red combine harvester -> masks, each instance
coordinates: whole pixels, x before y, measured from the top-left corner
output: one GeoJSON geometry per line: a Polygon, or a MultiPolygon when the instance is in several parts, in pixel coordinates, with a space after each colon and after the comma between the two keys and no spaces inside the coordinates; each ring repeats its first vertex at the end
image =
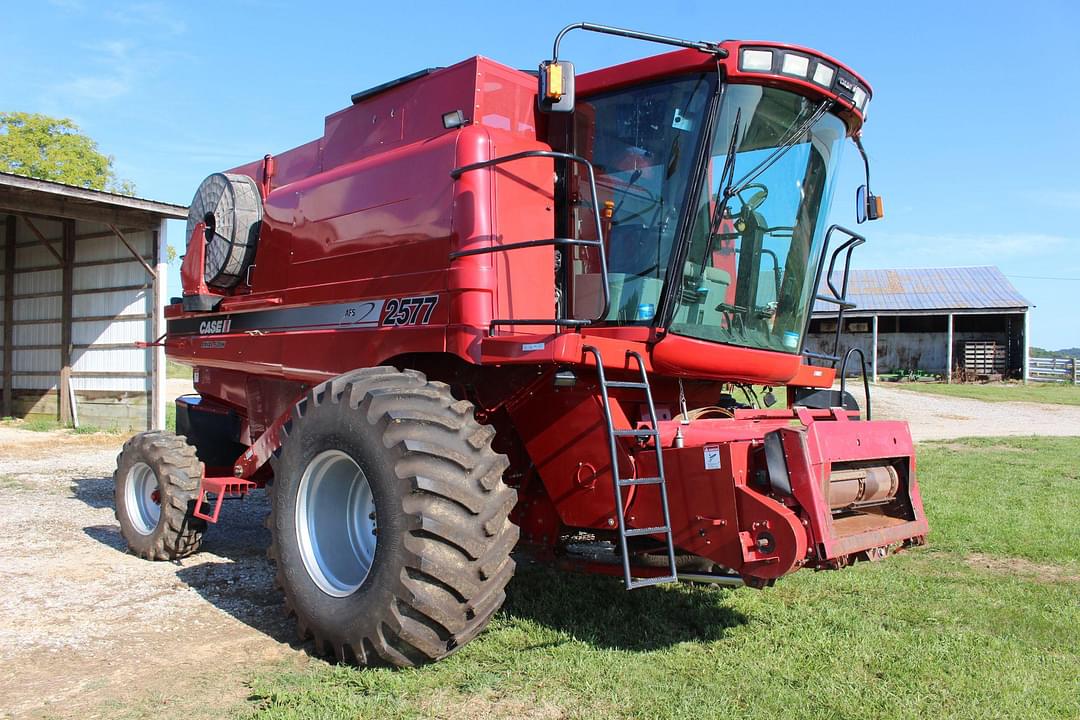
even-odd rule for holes
{"type": "MultiPolygon", "coordinates": [[[[131,551],[149,559],[174,559],[197,551],[207,523],[218,522],[223,499],[271,486],[271,555],[289,608],[318,651],[352,663],[409,666],[443,658],[479,633],[503,601],[518,547],[564,568],[620,575],[629,589],[681,580],[762,587],[799,568],[837,568],[924,541],[928,528],[916,482],[913,448],[906,423],[871,421],[867,383],[864,410],[833,380],[856,351],[838,354],[851,252],[864,238],[826,222],[841,150],[850,137],[866,160],[859,138],[871,92],[867,82],[838,61],[805,48],[762,42],[695,42],[582,23],[559,33],[551,60],[526,73],[477,56],[450,67],[419,72],[352,96],[352,106],[327,117],[321,139],[207,178],[192,201],[181,297],[168,307],[167,355],[193,367],[197,395],[177,400],[177,434],[155,430],[126,443],[115,474],[118,518],[131,551]],[[578,76],[558,55],[560,40],[574,28],[676,46],[679,50],[578,76]],[[814,300],[833,302],[840,318],[832,354],[807,353],[803,347],[814,300]],[[787,407],[776,407],[771,388],[786,388],[787,407]]],[[[881,216],[881,200],[869,192],[868,180],[856,195],[859,222],[881,216]]]]}

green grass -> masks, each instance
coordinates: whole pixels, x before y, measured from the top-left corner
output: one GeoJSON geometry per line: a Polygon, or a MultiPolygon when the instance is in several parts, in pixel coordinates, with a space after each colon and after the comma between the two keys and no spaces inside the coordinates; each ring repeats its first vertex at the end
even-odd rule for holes
{"type": "Polygon", "coordinates": [[[21,419],[6,417],[0,420],[4,424],[10,427],[36,432],[48,432],[66,430],[75,435],[108,434],[123,434],[123,430],[104,428],[91,424],[83,424],[78,427],[62,424],[58,420],[39,416],[32,416],[26,419],[21,419]]]}
{"type": "Polygon", "coordinates": [[[36,432],[46,432],[63,429],[65,427],[60,424],[58,420],[34,416],[24,421],[16,421],[18,428],[36,432]]]}
{"type": "Polygon", "coordinates": [[[0,489],[7,490],[19,490],[24,488],[25,484],[18,476],[9,474],[0,474],[0,489]]]}
{"type": "Polygon", "coordinates": [[[191,366],[181,364],[171,360],[167,360],[166,369],[166,379],[191,379],[193,374],[193,370],[191,366]]]}
{"type": "Polygon", "coordinates": [[[862,563],[840,572],[799,572],[764,591],[678,586],[626,592],[615,579],[563,574],[531,564],[520,567],[505,606],[482,635],[446,661],[416,670],[358,670],[315,661],[302,671],[289,666],[253,677],[250,716],[261,718],[422,718],[426,717],[645,718],[1060,718],[1080,716],[1080,505],[1080,438],[964,441],[919,446],[922,490],[932,528],[930,547],[907,552],[881,563],[862,563]],[[1000,561],[991,569],[971,560],[988,554],[1000,561]]]}
{"type": "Polygon", "coordinates": [[[1029,437],[1012,439],[986,438],[967,439],[961,442],[920,443],[917,453],[920,485],[933,530],[932,543],[935,549],[959,554],[975,552],[1023,558],[1033,561],[1059,563],[1080,563],[1080,438],[1029,437]]]}
{"type": "Polygon", "coordinates": [[[1035,382],[1025,385],[1018,383],[965,384],[923,383],[903,383],[882,385],[886,387],[947,396],[967,398],[993,402],[1003,402],[1018,401],[1072,405],[1080,405],[1080,385],[1035,382]]]}

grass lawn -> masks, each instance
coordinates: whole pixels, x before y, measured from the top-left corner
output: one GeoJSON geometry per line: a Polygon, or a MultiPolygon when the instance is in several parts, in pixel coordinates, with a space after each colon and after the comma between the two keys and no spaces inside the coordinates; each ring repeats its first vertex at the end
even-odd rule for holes
{"type": "Polygon", "coordinates": [[[191,366],[181,364],[171,360],[167,360],[166,367],[166,379],[192,379],[193,370],[191,366]]]}
{"type": "Polygon", "coordinates": [[[1030,383],[1026,386],[1019,383],[962,384],[921,383],[885,383],[880,386],[885,387],[947,396],[968,398],[992,402],[1020,401],[1072,405],[1080,405],[1080,385],[1049,383],[1030,383]]]}
{"type": "Polygon", "coordinates": [[[932,528],[931,546],[838,572],[799,572],[764,591],[678,586],[626,592],[618,580],[560,574],[538,566],[522,566],[511,585],[509,600],[485,633],[446,661],[414,671],[358,670],[314,661],[304,670],[286,669],[253,677],[250,716],[260,718],[859,718],[1080,718],[1080,438],[1034,438],[930,443],[919,446],[920,481],[932,528]]]}

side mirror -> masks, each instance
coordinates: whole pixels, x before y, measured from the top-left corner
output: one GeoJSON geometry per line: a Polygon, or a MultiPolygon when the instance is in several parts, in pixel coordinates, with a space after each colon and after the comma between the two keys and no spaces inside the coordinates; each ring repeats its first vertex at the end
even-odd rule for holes
{"type": "Polygon", "coordinates": [[[575,97],[575,79],[573,63],[566,61],[544,61],[539,68],[538,99],[538,107],[541,112],[558,113],[570,113],[574,111],[575,97]]]}
{"type": "Polygon", "coordinates": [[[883,200],[881,196],[870,194],[865,184],[857,188],[856,201],[857,224],[861,224],[869,220],[873,221],[884,217],[883,200]]]}

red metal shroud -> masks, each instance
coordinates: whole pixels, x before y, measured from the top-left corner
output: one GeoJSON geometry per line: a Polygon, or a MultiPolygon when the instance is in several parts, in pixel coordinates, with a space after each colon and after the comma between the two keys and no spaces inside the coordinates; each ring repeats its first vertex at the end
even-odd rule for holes
{"type": "MultiPolygon", "coordinates": [[[[915,476],[914,449],[906,423],[891,421],[858,421],[845,411],[796,409],[776,411],[737,411],[733,420],[698,420],[685,427],[674,421],[661,423],[661,444],[668,448],[680,429],[687,448],[664,450],[667,466],[673,453],[684,470],[668,482],[673,526],[686,528],[676,543],[688,551],[697,552],[750,576],[775,577],[803,565],[825,568],[843,566],[860,553],[905,543],[921,544],[929,530],[915,476]],[[838,513],[831,510],[828,489],[835,466],[889,466],[897,468],[901,479],[899,491],[890,503],[838,513]],[[764,437],[777,431],[782,439],[792,494],[779,493],[769,485],[762,449],[764,437]],[[746,548],[759,542],[762,531],[775,536],[778,558],[773,565],[760,565],[761,555],[746,554],[746,548]],[[742,552],[743,567],[729,565],[709,547],[714,532],[721,540],[728,558],[737,558],[735,548],[742,552]],[[716,502],[705,486],[725,486],[734,485],[736,502],[716,502]],[[710,518],[700,508],[736,508],[720,517],[719,532],[701,526],[710,518]],[[800,548],[797,555],[786,550],[788,542],[800,548]],[[739,529],[739,541],[733,531],[732,526],[739,529]]],[[[656,516],[642,512],[635,522],[652,523],[656,516]]],[[[648,508],[650,501],[642,496],[630,507],[648,508]]],[[[639,462],[642,471],[650,472],[648,462],[639,462]]]]}
{"type": "MultiPolygon", "coordinates": [[[[800,409],[737,410],[731,418],[697,419],[683,425],[678,419],[659,422],[674,545],[681,551],[706,557],[748,578],[769,581],[803,566],[839,568],[859,554],[902,543],[921,544],[928,530],[915,476],[913,446],[905,422],[853,421],[845,411],[800,409]],[[834,467],[840,463],[896,466],[902,478],[900,492],[891,504],[835,514],[829,505],[828,482],[834,467]],[[765,437],[779,432],[786,452],[791,494],[778,492],[770,486],[764,454],[765,437]],[[683,447],[675,447],[676,432],[682,436],[683,447]]],[[[537,541],[555,536],[552,513],[566,526],[608,530],[615,526],[611,467],[604,443],[606,434],[597,386],[582,377],[579,386],[550,393],[529,393],[511,405],[511,414],[551,502],[541,502],[534,489],[518,520],[537,541]]],[[[658,486],[646,485],[626,489],[623,496],[628,528],[663,525],[658,486]]],[[[655,449],[623,440],[617,446],[622,477],[648,477],[656,474],[655,449]]],[[[616,391],[611,409],[617,427],[637,426],[630,403],[622,404],[616,391]]],[[[666,396],[663,380],[656,382],[659,397],[666,396]]]]}

